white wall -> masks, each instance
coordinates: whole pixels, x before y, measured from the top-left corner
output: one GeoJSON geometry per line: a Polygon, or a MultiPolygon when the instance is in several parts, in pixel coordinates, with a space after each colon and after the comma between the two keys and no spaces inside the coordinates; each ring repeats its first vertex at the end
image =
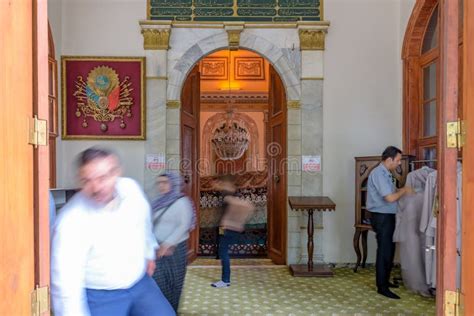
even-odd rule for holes
{"type": "Polygon", "coordinates": [[[416,1],[417,0],[400,0],[400,42],[401,46],[400,48],[400,52],[401,54],[401,49],[402,47],[406,29],[409,20],[416,1]]]}
{"type": "MultiPolygon", "coordinates": [[[[56,45],[58,64],[62,55],[95,56],[146,56],[143,47],[143,38],[140,32],[138,21],[146,18],[146,0],[103,0],[99,1],[89,0],[51,0],[49,4],[50,21],[55,38],[60,38],[56,45]]],[[[75,177],[76,171],[74,163],[76,155],[86,148],[95,145],[100,145],[111,148],[119,154],[122,160],[125,175],[133,178],[142,183],[144,178],[144,141],[80,141],[62,140],[58,136],[57,159],[57,187],[68,187],[75,186],[75,177]]]]}
{"type": "MultiPolygon", "coordinates": [[[[62,29],[61,27],[62,23],[62,0],[48,0],[48,19],[51,29],[54,43],[55,47],[55,52],[57,60],[59,61],[61,54],[61,45],[62,33],[61,35],[62,29]]],[[[60,95],[59,89],[58,92],[60,95]]]]}
{"type": "MultiPolygon", "coordinates": [[[[402,146],[402,79],[401,46],[406,22],[411,10],[407,0],[332,0],[325,2],[325,17],[331,24],[326,40],[324,80],[324,176],[323,183],[324,193],[334,199],[337,206],[335,212],[330,214],[326,213],[324,219],[324,251],[326,262],[355,262],[355,256],[352,243],[354,231],[354,185],[355,181],[354,156],[379,155],[387,145],[402,146]]],[[[375,249],[374,233],[369,233],[369,261],[374,261],[375,249]]]]}

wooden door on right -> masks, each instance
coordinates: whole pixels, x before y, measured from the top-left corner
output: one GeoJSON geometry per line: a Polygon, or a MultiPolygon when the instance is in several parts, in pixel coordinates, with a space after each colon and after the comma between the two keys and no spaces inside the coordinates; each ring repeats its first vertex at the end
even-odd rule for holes
{"type": "Polygon", "coordinates": [[[287,165],[286,161],[287,157],[287,111],[285,91],[282,81],[276,71],[270,66],[269,99],[267,142],[268,180],[268,203],[267,207],[268,219],[268,254],[274,263],[279,264],[285,264],[287,255],[287,165]]]}

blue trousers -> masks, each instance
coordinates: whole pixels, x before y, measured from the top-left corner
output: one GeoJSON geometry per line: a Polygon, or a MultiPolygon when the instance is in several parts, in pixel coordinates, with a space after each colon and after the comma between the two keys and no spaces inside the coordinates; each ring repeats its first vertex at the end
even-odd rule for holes
{"type": "Polygon", "coordinates": [[[219,235],[219,256],[221,260],[222,268],[222,281],[230,283],[230,276],[231,272],[230,267],[230,257],[228,252],[230,245],[236,243],[240,237],[241,234],[238,232],[230,230],[225,230],[223,235],[219,235]]]}
{"type": "Polygon", "coordinates": [[[92,316],[172,316],[176,315],[173,309],[160,290],[153,279],[146,274],[142,279],[129,289],[111,290],[101,290],[87,289],[86,292],[89,309],[92,316]]]}

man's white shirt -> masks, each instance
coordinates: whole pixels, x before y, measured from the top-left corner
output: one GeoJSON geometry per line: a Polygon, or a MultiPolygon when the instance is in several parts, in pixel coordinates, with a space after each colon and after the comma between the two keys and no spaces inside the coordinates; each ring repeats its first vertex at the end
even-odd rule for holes
{"type": "Polygon", "coordinates": [[[146,261],[155,259],[155,250],[158,246],[152,231],[151,222],[150,206],[141,189],[134,180],[127,178],[119,178],[116,187],[116,197],[112,202],[105,206],[97,204],[79,192],[71,200],[62,210],[55,224],[52,245],[51,270],[51,291],[55,315],[89,315],[86,299],[85,289],[99,289],[103,290],[124,289],[130,288],[143,277],[146,272],[146,261]]]}

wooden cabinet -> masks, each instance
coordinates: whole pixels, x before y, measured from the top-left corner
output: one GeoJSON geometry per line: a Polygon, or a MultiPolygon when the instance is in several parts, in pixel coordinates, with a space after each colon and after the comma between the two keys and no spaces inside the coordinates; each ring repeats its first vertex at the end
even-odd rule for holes
{"type": "MultiPolygon", "coordinates": [[[[357,257],[357,262],[353,272],[356,272],[362,260],[362,267],[365,267],[367,256],[367,239],[368,231],[372,229],[370,221],[371,213],[366,209],[367,193],[367,183],[369,174],[381,161],[381,156],[368,156],[364,157],[355,157],[355,232],[353,240],[353,244],[357,257]],[[362,244],[362,251],[361,253],[360,244],[362,244]]],[[[405,183],[407,174],[409,171],[409,162],[415,158],[413,156],[403,155],[401,164],[393,173],[398,188],[403,187],[405,183]]]]}

